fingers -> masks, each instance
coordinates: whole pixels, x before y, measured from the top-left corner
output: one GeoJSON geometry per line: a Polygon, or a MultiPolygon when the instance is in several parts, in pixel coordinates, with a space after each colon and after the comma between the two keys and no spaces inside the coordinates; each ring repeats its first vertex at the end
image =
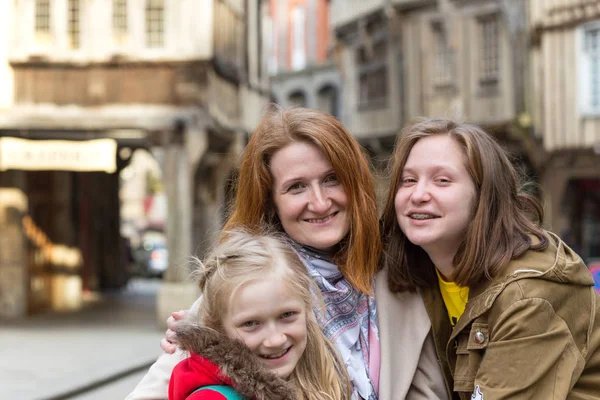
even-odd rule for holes
{"type": "Polygon", "coordinates": [[[177,343],[177,337],[176,332],[170,329],[169,329],[166,331],[165,338],[169,343],[176,345],[177,343]]]}
{"type": "Polygon", "coordinates": [[[176,346],[168,341],[166,340],[168,339],[164,338],[160,341],[160,346],[163,351],[168,354],[172,354],[175,353],[176,347],[176,346]]]}
{"type": "Polygon", "coordinates": [[[167,333],[170,329],[170,331],[174,331],[176,328],[177,322],[172,316],[167,319],[167,325],[168,329],[167,333]]]}
{"type": "Polygon", "coordinates": [[[179,311],[173,312],[171,316],[167,320],[167,324],[168,328],[166,332],[165,337],[160,342],[160,346],[163,351],[168,354],[172,354],[176,351],[177,339],[176,333],[178,322],[184,319],[188,312],[188,310],[181,310],[179,311]]]}
{"type": "Polygon", "coordinates": [[[177,330],[177,326],[178,322],[184,319],[188,312],[187,310],[180,310],[182,311],[173,312],[171,316],[167,319],[167,325],[170,330],[175,331],[177,330]]]}

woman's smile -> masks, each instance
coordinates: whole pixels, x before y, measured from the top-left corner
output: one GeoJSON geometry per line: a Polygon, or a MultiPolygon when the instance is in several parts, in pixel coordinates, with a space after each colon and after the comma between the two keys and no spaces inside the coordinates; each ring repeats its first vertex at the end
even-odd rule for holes
{"type": "Polygon", "coordinates": [[[305,219],[305,221],[310,223],[317,224],[323,224],[332,221],[338,214],[337,210],[336,212],[330,214],[322,218],[313,218],[305,219]]]}

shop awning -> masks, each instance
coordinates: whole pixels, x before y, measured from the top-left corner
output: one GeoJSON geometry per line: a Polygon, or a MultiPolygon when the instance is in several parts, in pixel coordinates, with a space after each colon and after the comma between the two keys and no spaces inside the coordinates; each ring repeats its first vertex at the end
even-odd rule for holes
{"type": "Polygon", "coordinates": [[[0,170],[51,170],[74,171],[100,171],[111,173],[116,172],[116,161],[117,141],[108,138],[82,141],[56,140],[32,140],[10,137],[0,137],[0,170]]]}

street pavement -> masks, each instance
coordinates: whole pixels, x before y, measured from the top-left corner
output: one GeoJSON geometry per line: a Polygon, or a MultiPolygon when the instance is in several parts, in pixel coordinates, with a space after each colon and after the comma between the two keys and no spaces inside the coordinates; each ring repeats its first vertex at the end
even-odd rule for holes
{"type": "Polygon", "coordinates": [[[121,400],[125,398],[143,377],[147,371],[145,369],[144,371],[129,375],[123,378],[100,387],[69,398],[71,400],[111,400],[116,399],[121,400]]]}
{"type": "Polygon", "coordinates": [[[70,399],[86,400],[105,399],[123,399],[135,386],[145,371],[161,352],[159,342],[165,332],[157,327],[155,309],[156,294],[161,281],[132,280],[126,290],[110,294],[105,294],[94,300],[87,300],[82,311],[66,313],[49,313],[33,316],[21,321],[0,321],[0,398],[20,400],[47,400],[70,399]],[[106,392],[107,385],[113,387],[112,395],[106,392]]]}

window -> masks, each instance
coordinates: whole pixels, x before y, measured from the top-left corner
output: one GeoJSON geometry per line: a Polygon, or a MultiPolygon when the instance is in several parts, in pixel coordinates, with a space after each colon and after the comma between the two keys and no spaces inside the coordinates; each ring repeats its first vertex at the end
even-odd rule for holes
{"type": "Polygon", "coordinates": [[[35,4],[35,28],[36,38],[40,39],[48,39],[50,34],[50,0],[37,0],[35,4]]]}
{"type": "Polygon", "coordinates": [[[319,90],[317,93],[317,109],[328,113],[337,118],[338,116],[338,106],[337,104],[338,100],[337,91],[334,86],[327,85],[319,90]]]}
{"type": "Polygon", "coordinates": [[[155,48],[164,46],[164,0],[147,0],[145,13],[146,15],[146,41],[147,47],[155,48]]]}
{"type": "Polygon", "coordinates": [[[480,53],[479,80],[481,85],[496,85],[499,80],[499,53],[500,49],[499,42],[499,18],[495,13],[494,15],[483,17],[479,19],[479,33],[480,53]]]}
{"type": "Polygon", "coordinates": [[[387,48],[387,40],[381,39],[371,46],[364,45],[358,48],[356,56],[359,73],[358,79],[359,83],[359,108],[378,108],[383,107],[387,104],[388,90],[387,48]]]}
{"type": "Polygon", "coordinates": [[[585,25],[582,30],[581,63],[581,98],[583,112],[596,114],[600,113],[600,21],[596,21],[592,23],[585,25]]]}
{"type": "Polygon", "coordinates": [[[112,23],[113,30],[113,34],[116,40],[120,41],[124,39],[127,33],[128,28],[127,17],[127,0],[113,0],[112,23]]]}
{"type": "Polygon", "coordinates": [[[453,62],[454,57],[449,45],[445,29],[442,23],[438,22],[432,23],[432,30],[434,50],[433,54],[434,60],[432,78],[434,86],[439,87],[445,87],[453,84],[454,70],[453,62]]]}
{"type": "Polygon", "coordinates": [[[244,40],[244,31],[245,27],[243,18],[232,7],[224,1],[219,0],[214,2],[214,21],[219,21],[214,24],[214,41],[215,59],[216,63],[220,65],[221,73],[229,74],[232,79],[239,79],[243,62],[244,40]]]}
{"type": "Polygon", "coordinates": [[[306,99],[306,95],[301,91],[296,91],[289,95],[288,100],[288,106],[291,107],[306,107],[307,104],[306,99]]]}
{"type": "Polygon", "coordinates": [[[296,70],[303,69],[306,65],[305,35],[305,26],[306,22],[305,17],[305,9],[301,6],[295,6],[291,13],[292,35],[292,50],[291,55],[292,69],[296,70]]]}
{"type": "Polygon", "coordinates": [[[79,0],[68,0],[68,29],[69,45],[71,49],[76,49],[80,47],[80,4],[79,0]]]}

